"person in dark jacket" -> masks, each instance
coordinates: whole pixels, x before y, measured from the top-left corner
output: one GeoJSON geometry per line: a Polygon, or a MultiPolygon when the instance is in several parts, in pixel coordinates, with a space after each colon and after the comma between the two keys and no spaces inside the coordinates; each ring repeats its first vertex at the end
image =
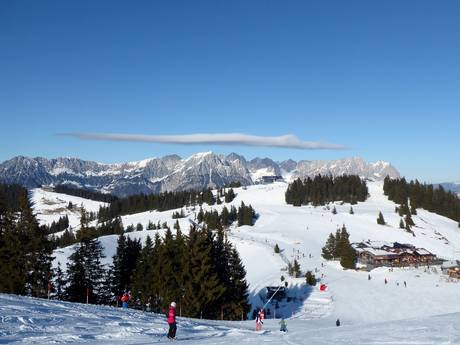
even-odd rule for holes
{"type": "Polygon", "coordinates": [[[287,332],[287,324],[285,320],[284,319],[283,317],[279,323],[280,325],[280,331],[283,332],[287,332]]]}
{"type": "Polygon", "coordinates": [[[170,339],[175,339],[176,335],[176,329],[177,329],[175,313],[176,308],[176,304],[175,302],[171,302],[170,307],[168,312],[167,321],[169,326],[168,337],[170,339]]]}
{"type": "Polygon", "coordinates": [[[340,325],[340,321],[338,318],[336,321],[336,326],[339,327],[340,325]]]}

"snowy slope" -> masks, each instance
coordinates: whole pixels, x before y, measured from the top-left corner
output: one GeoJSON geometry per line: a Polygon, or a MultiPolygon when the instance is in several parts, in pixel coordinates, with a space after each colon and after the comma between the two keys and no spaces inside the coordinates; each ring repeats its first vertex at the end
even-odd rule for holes
{"type": "MultiPolygon", "coordinates": [[[[171,343],[166,337],[167,325],[163,315],[98,306],[62,302],[58,302],[0,294],[0,344],[84,344],[113,345],[119,344],[142,345],[157,343],[171,343]]],[[[394,322],[371,323],[364,326],[344,323],[341,327],[336,327],[327,320],[322,319],[309,321],[295,319],[288,321],[288,333],[279,332],[276,320],[265,320],[263,332],[253,332],[253,322],[208,321],[192,319],[178,318],[178,327],[177,338],[188,344],[201,344],[232,345],[236,343],[249,344],[306,344],[319,345],[342,344],[460,344],[460,327],[458,323],[460,313],[437,316],[422,316],[418,318],[394,322]]]]}
{"type": "MultiPolygon", "coordinates": [[[[289,295],[297,298],[289,305],[279,306],[278,315],[303,320],[323,319],[332,323],[337,316],[351,324],[396,320],[448,313],[460,312],[460,291],[459,284],[447,281],[438,268],[436,272],[424,268],[396,269],[392,272],[382,268],[371,271],[372,280],[367,281],[367,272],[345,271],[335,262],[326,262],[320,257],[321,249],[330,233],[345,224],[353,241],[369,240],[394,241],[413,244],[427,249],[441,257],[460,259],[460,231],[455,221],[420,209],[413,219],[417,226],[413,228],[415,237],[399,228],[399,216],[394,212],[395,204],[384,197],[381,182],[368,183],[370,195],[368,201],[353,205],[354,215],[349,214],[350,204],[335,203],[338,214],[334,215],[325,207],[295,207],[285,204],[284,195],[287,185],[282,182],[268,185],[258,185],[235,189],[237,196],[232,203],[237,206],[243,201],[254,206],[260,217],[253,227],[232,228],[228,237],[237,247],[247,270],[247,278],[250,285],[250,299],[254,306],[263,306],[264,286],[280,284],[280,275],[288,276],[283,269],[288,261],[297,258],[303,271],[318,269],[317,276],[331,288],[325,293],[306,288],[303,279],[288,278],[289,295]],[[383,213],[388,225],[382,226],[375,223],[379,210],[383,213]],[[280,256],[272,251],[276,242],[282,250],[280,256]],[[383,283],[385,277],[389,282],[388,286],[383,283]],[[407,288],[403,288],[403,281],[407,281],[407,288]]],[[[125,226],[139,222],[146,226],[149,220],[156,222],[167,221],[170,226],[175,222],[170,216],[174,210],[163,212],[146,212],[122,217],[125,226]]],[[[116,247],[116,236],[105,236],[100,239],[106,250],[106,263],[110,263],[116,247]]],[[[178,220],[184,233],[188,232],[189,218],[193,220],[196,210],[185,209],[188,218],[178,220]]],[[[72,248],[64,248],[55,252],[56,256],[55,265],[59,260],[64,266],[72,248]]],[[[143,231],[128,233],[132,237],[144,239],[149,235],[153,237],[156,231],[143,231]]],[[[212,206],[219,211],[224,205],[212,206]]],[[[204,210],[211,207],[203,205],[204,210]]]]}
{"type": "Polygon", "coordinates": [[[61,216],[67,215],[69,219],[69,225],[73,228],[77,227],[80,223],[80,207],[83,206],[88,211],[98,212],[100,206],[104,206],[108,205],[105,203],[65,194],[57,193],[41,188],[36,188],[31,190],[31,200],[33,204],[33,209],[40,224],[50,224],[54,221],[58,221],[61,216]],[[74,206],[73,210],[66,209],[70,201],[74,206]]]}

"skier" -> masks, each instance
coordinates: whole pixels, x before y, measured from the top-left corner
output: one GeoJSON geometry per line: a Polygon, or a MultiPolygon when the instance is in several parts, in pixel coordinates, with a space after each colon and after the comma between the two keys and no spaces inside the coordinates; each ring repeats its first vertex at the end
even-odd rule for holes
{"type": "Polygon", "coordinates": [[[258,313],[257,312],[256,321],[256,331],[258,331],[262,330],[262,327],[264,318],[264,314],[263,309],[260,309],[258,313]]]}
{"type": "Polygon", "coordinates": [[[368,280],[371,280],[371,277],[369,273],[368,276],[368,280]]]}
{"type": "Polygon", "coordinates": [[[407,284],[405,280],[404,283],[404,287],[407,287],[407,284]]]}
{"type": "Polygon", "coordinates": [[[338,318],[336,321],[336,326],[339,327],[340,325],[340,321],[338,318]]]}
{"type": "Polygon", "coordinates": [[[285,320],[284,319],[283,317],[279,323],[280,325],[280,331],[283,332],[287,332],[287,324],[285,320]]]}
{"type": "Polygon", "coordinates": [[[131,298],[131,296],[130,292],[125,292],[121,298],[122,304],[122,308],[128,308],[128,303],[131,298]]]}
{"type": "Polygon", "coordinates": [[[387,279],[385,277],[384,281],[385,285],[388,283],[387,279]]]}
{"type": "Polygon", "coordinates": [[[169,324],[169,329],[167,337],[172,340],[175,339],[176,335],[176,328],[177,330],[175,312],[176,304],[175,302],[171,302],[167,318],[168,326],[169,324]]]}

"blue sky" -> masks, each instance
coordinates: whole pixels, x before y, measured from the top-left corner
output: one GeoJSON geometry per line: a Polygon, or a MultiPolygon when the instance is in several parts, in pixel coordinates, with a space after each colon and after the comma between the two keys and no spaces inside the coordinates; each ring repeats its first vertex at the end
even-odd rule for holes
{"type": "Polygon", "coordinates": [[[174,153],[186,156],[192,153],[211,150],[219,153],[238,152],[249,157],[268,156],[274,159],[332,159],[359,155],[369,161],[389,160],[406,176],[430,182],[460,180],[460,3],[455,1],[101,1],[13,1],[0,1],[0,161],[19,155],[52,157],[73,156],[105,162],[135,160],[174,153]],[[88,132],[162,135],[204,133],[242,133],[264,136],[293,134],[305,141],[322,141],[348,146],[348,151],[324,150],[320,151],[239,146],[187,145],[98,141],[87,141],[55,135],[63,132],[88,132]]]}

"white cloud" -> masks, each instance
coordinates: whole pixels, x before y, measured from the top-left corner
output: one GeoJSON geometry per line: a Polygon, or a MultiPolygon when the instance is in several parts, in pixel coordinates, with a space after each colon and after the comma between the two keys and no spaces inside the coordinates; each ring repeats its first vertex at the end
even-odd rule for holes
{"type": "Polygon", "coordinates": [[[279,136],[259,136],[236,133],[218,133],[212,134],[200,133],[180,135],[152,135],[130,134],[108,133],[84,133],[79,132],[75,133],[64,133],[60,135],[76,137],[83,140],[129,141],[134,142],[146,142],[170,144],[195,145],[227,145],[254,146],[267,147],[290,148],[308,150],[340,150],[347,148],[344,146],[335,144],[318,142],[302,141],[296,136],[291,134],[279,136]]]}

